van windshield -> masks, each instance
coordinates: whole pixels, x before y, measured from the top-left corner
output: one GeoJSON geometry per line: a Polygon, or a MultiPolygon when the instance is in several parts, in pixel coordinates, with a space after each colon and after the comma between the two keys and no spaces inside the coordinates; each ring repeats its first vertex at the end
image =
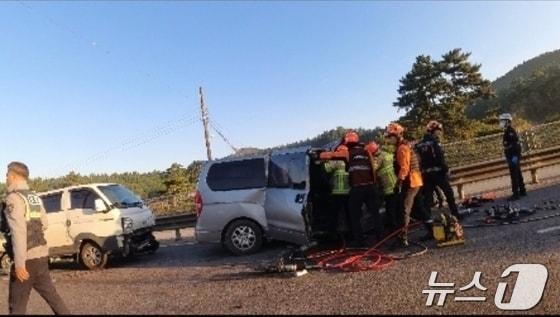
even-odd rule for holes
{"type": "Polygon", "coordinates": [[[100,186],[98,187],[114,206],[118,208],[142,207],[143,203],[141,199],[135,194],[131,191],[125,187],[120,185],[110,185],[106,186],[100,186]]]}

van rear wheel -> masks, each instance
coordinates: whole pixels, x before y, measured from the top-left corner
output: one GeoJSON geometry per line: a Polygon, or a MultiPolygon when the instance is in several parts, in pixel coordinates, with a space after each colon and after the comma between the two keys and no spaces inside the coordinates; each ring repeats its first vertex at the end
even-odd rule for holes
{"type": "Polygon", "coordinates": [[[260,249],[263,243],[263,233],[261,227],[251,220],[241,219],[242,220],[237,220],[230,224],[227,229],[224,238],[224,246],[231,252],[236,255],[245,255],[255,253],[260,249]]]}
{"type": "Polygon", "coordinates": [[[83,244],[83,245],[80,251],[80,261],[83,266],[89,270],[99,270],[105,268],[108,261],[108,254],[101,249],[98,245],[92,242],[87,242],[83,244]]]}

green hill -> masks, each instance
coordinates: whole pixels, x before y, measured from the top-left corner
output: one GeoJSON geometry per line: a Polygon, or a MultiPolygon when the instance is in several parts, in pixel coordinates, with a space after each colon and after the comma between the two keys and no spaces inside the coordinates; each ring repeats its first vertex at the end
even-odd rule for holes
{"type": "Polygon", "coordinates": [[[526,79],[530,77],[535,71],[542,68],[546,68],[552,66],[560,67],[560,50],[555,50],[557,51],[548,52],[531,59],[520,64],[515,67],[510,71],[504,75],[495,80],[492,84],[498,93],[499,92],[510,87],[511,84],[516,80],[526,79]]]}
{"type": "Polygon", "coordinates": [[[323,147],[335,141],[342,139],[346,132],[352,130],[357,132],[361,137],[363,142],[367,142],[378,139],[383,130],[381,128],[367,129],[360,128],[356,129],[352,129],[341,127],[337,127],[337,128],[326,131],[312,138],[296,142],[265,149],[247,148],[240,149],[234,156],[244,156],[262,154],[272,150],[279,150],[304,146],[317,147],[323,147]]]}
{"type": "Polygon", "coordinates": [[[489,111],[499,112],[506,111],[511,112],[528,120],[534,123],[540,123],[553,120],[559,118],[558,110],[560,106],[560,84],[559,80],[560,72],[560,50],[544,53],[517,66],[503,76],[495,80],[492,84],[496,92],[496,98],[479,102],[469,107],[466,114],[473,119],[481,119],[485,117],[489,111]]]}

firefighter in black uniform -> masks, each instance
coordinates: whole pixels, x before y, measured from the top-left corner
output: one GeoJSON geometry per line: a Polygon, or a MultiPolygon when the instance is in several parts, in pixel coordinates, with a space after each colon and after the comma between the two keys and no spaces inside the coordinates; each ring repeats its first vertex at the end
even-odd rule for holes
{"type": "Polygon", "coordinates": [[[348,132],[344,139],[344,144],[348,150],[338,150],[334,152],[324,152],[320,154],[320,159],[325,160],[341,159],[347,162],[350,183],[349,204],[349,210],[352,234],[354,242],[353,245],[362,246],[366,244],[368,240],[364,234],[361,221],[362,215],[362,208],[364,204],[373,218],[375,229],[375,238],[380,239],[384,230],[379,211],[379,202],[377,198],[377,192],[371,158],[363,143],[360,143],[359,136],[354,132],[348,132]]]}
{"type": "Polygon", "coordinates": [[[522,196],[526,196],[527,195],[521,168],[521,147],[518,135],[512,124],[512,115],[508,113],[503,113],[499,118],[500,126],[504,129],[503,142],[505,156],[509,167],[511,179],[512,191],[513,195],[509,199],[510,201],[517,200],[522,196]]]}
{"type": "Polygon", "coordinates": [[[443,125],[436,121],[430,121],[427,127],[427,132],[421,141],[416,145],[416,149],[420,156],[421,166],[424,185],[424,195],[426,208],[431,208],[434,204],[433,199],[434,193],[438,188],[442,190],[451,212],[455,217],[460,218],[457,205],[455,201],[453,190],[449,182],[449,169],[445,160],[445,156],[440,144],[440,136],[443,131],[443,125]]]}

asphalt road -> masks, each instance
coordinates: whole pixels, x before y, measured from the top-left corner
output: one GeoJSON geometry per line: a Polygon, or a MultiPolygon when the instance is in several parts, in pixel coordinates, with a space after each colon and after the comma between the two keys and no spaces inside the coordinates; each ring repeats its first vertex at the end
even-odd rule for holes
{"type": "MultiPolygon", "coordinates": [[[[307,276],[296,278],[274,275],[252,275],[254,264],[272,259],[288,247],[283,243],[272,243],[258,255],[243,257],[232,257],[219,246],[195,244],[189,231],[184,232],[184,239],[180,241],[169,240],[163,241],[163,247],[155,255],[142,257],[129,261],[119,261],[106,270],[98,272],[82,271],[74,265],[57,265],[52,272],[56,285],[72,312],[83,314],[355,314],[491,314],[512,313],[500,311],[493,302],[499,282],[508,282],[513,285],[515,278],[501,279],[502,272],[510,266],[519,263],[542,264],[548,268],[549,280],[542,302],[530,312],[542,314],[560,314],[560,226],[560,217],[526,224],[486,228],[466,229],[467,245],[441,249],[431,248],[426,255],[398,262],[388,270],[357,273],[310,272],[307,276]],[[488,301],[481,303],[455,303],[452,296],[443,308],[426,306],[427,296],[421,292],[428,288],[428,280],[432,271],[439,271],[438,282],[456,282],[456,289],[470,284],[476,271],[482,272],[481,282],[487,291],[472,291],[459,295],[486,296],[488,301]]],[[[560,186],[556,185],[532,191],[519,205],[530,207],[544,199],[557,199],[560,186]]],[[[27,311],[34,314],[48,314],[51,310],[34,292],[27,311]]],[[[8,284],[5,278],[0,283],[0,302],[6,303],[8,284]]],[[[480,215],[475,214],[464,222],[473,224],[480,215]]],[[[560,212],[560,211],[538,211],[538,216],[560,212]]],[[[164,233],[159,239],[173,238],[173,233],[164,233]]],[[[7,305],[1,304],[0,313],[7,314],[7,305]]]]}

